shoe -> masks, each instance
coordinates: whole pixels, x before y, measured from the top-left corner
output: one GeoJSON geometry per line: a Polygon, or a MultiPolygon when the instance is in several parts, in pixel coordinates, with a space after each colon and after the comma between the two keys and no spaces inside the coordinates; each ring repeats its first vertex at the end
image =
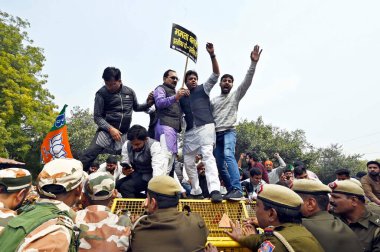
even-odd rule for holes
{"type": "Polygon", "coordinates": [[[188,199],[204,199],[203,195],[202,194],[194,195],[190,194],[188,197],[188,199]]]}
{"type": "Polygon", "coordinates": [[[211,202],[215,203],[219,203],[222,202],[223,198],[220,192],[216,190],[215,190],[213,191],[212,191],[210,195],[211,197],[211,202]]]}
{"type": "Polygon", "coordinates": [[[237,189],[233,189],[233,190],[226,194],[224,197],[225,200],[231,200],[238,201],[242,199],[243,195],[241,191],[237,189]]]}

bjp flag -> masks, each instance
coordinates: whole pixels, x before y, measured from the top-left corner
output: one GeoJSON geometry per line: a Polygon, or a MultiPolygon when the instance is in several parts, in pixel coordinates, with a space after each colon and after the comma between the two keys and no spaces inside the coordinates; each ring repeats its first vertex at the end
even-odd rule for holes
{"type": "Polygon", "coordinates": [[[70,149],[70,145],[68,139],[67,129],[65,117],[65,110],[68,105],[65,105],[56,119],[54,124],[50,131],[45,138],[41,146],[41,154],[43,163],[47,163],[53,159],[62,158],[72,158],[72,154],[70,149]]]}

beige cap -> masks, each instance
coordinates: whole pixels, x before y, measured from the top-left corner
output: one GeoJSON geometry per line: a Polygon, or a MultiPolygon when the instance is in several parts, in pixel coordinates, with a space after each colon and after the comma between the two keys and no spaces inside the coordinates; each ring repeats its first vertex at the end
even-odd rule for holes
{"type": "Polygon", "coordinates": [[[300,179],[302,180],[297,180],[293,181],[293,184],[291,188],[294,191],[298,193],[312,194],[331,193],[331,191],[330,187],[318,181],[306,179],[300,179]]]}
{"type": "Polygon", "coordinates": [[[25,188],[29,188],[31,185],[32,181],[32,177],[29,171],[24,169],[18,168],[5,168],[7,169],[0,170],[0,185],[4,185],[6,192],[10,193],[19,191],[25,188]]]}
{"type": "Polygon", "coordinates": [[[299,209],[301,205],[303,202],[302,198],[296,193],[290,189],[286,187],[280,185],[272,184],[263,184],[257,198],[259,199],[278,206],[293,209],[299,209]]]}
{"type": "Polygon", "coordinates": [[[43,186],[50,185],[60,185],[64,187],[67,193],[77,187],[83,182],[86,177],[83,167],[82,163],[78,160],[74,159],[67,159],[63,158],[61,159],[55,159],[51,161],[44,166],[37,179],[37,187],[40,194],[53,198],[57,197],[53,193],[45,191],[43,186]]]}
{"type": "Polygon", "coordinates": [[[99,171],[93,173],[89,175],[85,184],[85,193],[93,200],[104,200],[109,199],[112,195],[113,191],[115,188],[115,183],[114,176],[112,175],[108,172],[99,172],[99,171]]]}
{"type": "Polygon", "coordinates": [[[343,180],[339,181],[332,182],[328,185],[332,189],[333,193],[341,193],[345,194],[361,196],[366,196],[362,187],[356,183],[349,180],[343,180]]]}
{"type": "Polygon", "coordinates": [[[160,175],[162,176],[156,176],[151,179],[148,184],[148,190],[149,190],[155,193],[171,196],[175,196],[179,194],[181,191],[181,189],[177,181],[172,178],[172,177],[164,175],[160,175]]]}

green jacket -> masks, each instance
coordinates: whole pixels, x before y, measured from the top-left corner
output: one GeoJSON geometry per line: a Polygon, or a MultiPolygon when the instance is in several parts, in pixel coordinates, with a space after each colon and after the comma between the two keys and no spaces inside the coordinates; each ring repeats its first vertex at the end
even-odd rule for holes
{"type": "Polygon", "coordinates": [[[380,252],[380,216],[370,211],[366,211],[363,217],[358,220],[357,222],[353,223],[349,223],[348,225],[358,237],[361,242],[363,249],[360,251],[369,252],[380,252]]]}
{"type": "MultiPolygon", "coordinates": [[[[324,250],[314,236],[303,226],[299,224],[289,223],[285,223],[273,229],[278,232],[283,236],[296,252],[323,252],[324,250]]],[[[261,234],[255,234],[243,238],[238,241],[241,245],[250,249],[253,251],[258,251],[261,247],[262,251],[285,252],[288,251],[281,241],[273,235],[261,234]]]]}
{"type": "Polygon", "coordinates": [[[26,206],[21,214],[17,216],[10,220],[5,228],[1,234],[0,239],[1,249],[5,251],[16,251],[23,241],[26,236],[42,224],[49,220],[60,217],[70,221],[72,225],[68,227],[68,223],[64,221],[57,223],[65,226],[71,230],[71,235],[70,252],[77,251],[77,246],[73,229],[73,223],[69,214],[65,211],[60,210],[58,207],[53,204],[38,204],[26,206]]]}
{"type": "Polygon", "coordinates": [[[303,226],[314,235],[326,252],[345,251],[361,251],[360,243],[357,236],[355,234],[349,227],[338,218],[332,215],[326,211],[320,211],[314,215],[307,218],[303,218],[302,221],[303,226]]]}

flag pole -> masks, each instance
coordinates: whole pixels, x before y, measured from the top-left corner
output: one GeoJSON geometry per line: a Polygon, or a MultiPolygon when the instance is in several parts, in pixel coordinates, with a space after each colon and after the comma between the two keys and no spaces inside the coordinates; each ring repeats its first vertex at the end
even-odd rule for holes
{"type": "Polygon", "coordinates": [[[187,55],[186,60],[185,67],[183,81],[181,88],[183,88],[186,80],[185,79],[187,69],[188,61],[189,57],[187,55]]]}

